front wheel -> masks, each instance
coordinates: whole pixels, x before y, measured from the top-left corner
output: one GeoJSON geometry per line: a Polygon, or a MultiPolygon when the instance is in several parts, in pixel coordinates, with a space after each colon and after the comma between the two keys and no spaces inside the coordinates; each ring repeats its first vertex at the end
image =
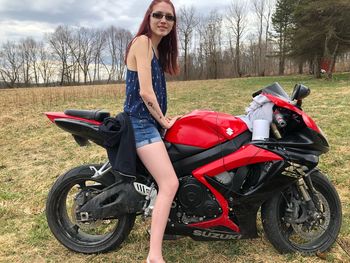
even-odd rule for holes
{"type": "Polygon", "coordinates": [[[59,177],[51,189],[49,193],[46,205],[46,215],[49,227],[52,232],[59,242],[71,250],[76,252],[88,254],[106,252],[116,248],[125,240],[133,226],[135,219],[135,214],[127,214],[114,218],[103,220],[91,220],[85,223],[77,214],[78,208],[85,204],[84,203],[98,194],[106,187],[113,183],[113,176],[100,179],[93,179],[94,172],[87,166],[82,166],[73,169],[65,174],[59,177]]]}
{"type": "Polygon", "coordinates": [[[320,171],[316,170],[310,176],[315,189],[318,193],[318,198],[320,202],[317,211],[318,219],[310,216],[310,212],[308,207],[302,199],[294,185],[285,190],[263,204],[261,211],[263,227],[267,237],[276,249],[281,253],[285,253],[298,252],[307,254],[326,251],[333,245],[339,233],[342,219],[342,212],[340,200],[336,190],[329,180],[320,171]]]}

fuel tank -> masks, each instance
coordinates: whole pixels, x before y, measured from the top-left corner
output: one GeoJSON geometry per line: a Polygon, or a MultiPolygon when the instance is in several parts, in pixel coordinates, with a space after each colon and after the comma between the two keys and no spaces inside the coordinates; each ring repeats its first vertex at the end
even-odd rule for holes
{"type": "Polygon", "coordinates": [[[178,120],[175,123],[167,132],[165,136],[165,141],[175,144],[185,145],[197,147],[206,149],[229,140],[231,140],[248,129],[245,123],[239,118],[228,114],[206,110],[195,110],[190,113],[183,116],[178,120]]]}

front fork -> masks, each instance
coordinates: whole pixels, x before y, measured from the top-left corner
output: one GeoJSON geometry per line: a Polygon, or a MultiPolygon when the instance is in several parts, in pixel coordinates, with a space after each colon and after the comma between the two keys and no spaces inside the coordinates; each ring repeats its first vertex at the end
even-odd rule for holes
{"type": "Polygon", "coordinates": [[[308,209],[308,213],[313,219],[317,220],[321,218],[321,216],[320,212],[322,212],[322,204],[319,197],[318,193],[314,187],[310,176],[311,174],[314,170],[313,170],[306,174],[302,177],[298,179],[296,184],[298,189],[306,204],[308,209]]]}
{"type": "Polygon", "coordinates": [[[297,182],[297,186],[305,201],[308,202],[312,202],[318,211],[321,211],[321,207],[322,207],[318,192],[316,190],[313,185],[311,178],[311,173],[314,172],[314,168],[313,170],[306,174],[301,178],[299,178],[297,182]],[[310,195],[311,193],[311,197],[310,195]]]}

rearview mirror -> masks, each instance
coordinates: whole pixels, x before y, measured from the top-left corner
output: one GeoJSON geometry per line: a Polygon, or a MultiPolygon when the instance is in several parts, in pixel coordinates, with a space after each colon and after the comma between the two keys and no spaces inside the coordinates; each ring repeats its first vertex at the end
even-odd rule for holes
{"type": "Polygon", "coordinates": [[[309,95],[310,93],[310,89],[307,87],[301,84],[296,84],[292,93],[291,98],[292,102],[294,100],[298,100],[298,101],[303,99],[309,95]]]}

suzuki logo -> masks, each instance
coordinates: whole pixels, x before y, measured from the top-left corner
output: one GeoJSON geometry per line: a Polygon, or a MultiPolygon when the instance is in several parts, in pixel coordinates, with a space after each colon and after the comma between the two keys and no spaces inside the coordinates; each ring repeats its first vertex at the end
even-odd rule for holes
{"type": "Polygon", "coordinates": [[[233,131],[231,128],[227,128],[226,131],[226,133],[230,136],[232,136],[234,132],[233,131]]]}
{"type": "Polygon", "coordinates": [[[207,238],[222,240],[226,240],[239,239],[241,238],[241,235],[232,233],[233,234],[224,233],[220,232],[208,231],[194,230],[192,234],[195,236],[207,238]]]}

